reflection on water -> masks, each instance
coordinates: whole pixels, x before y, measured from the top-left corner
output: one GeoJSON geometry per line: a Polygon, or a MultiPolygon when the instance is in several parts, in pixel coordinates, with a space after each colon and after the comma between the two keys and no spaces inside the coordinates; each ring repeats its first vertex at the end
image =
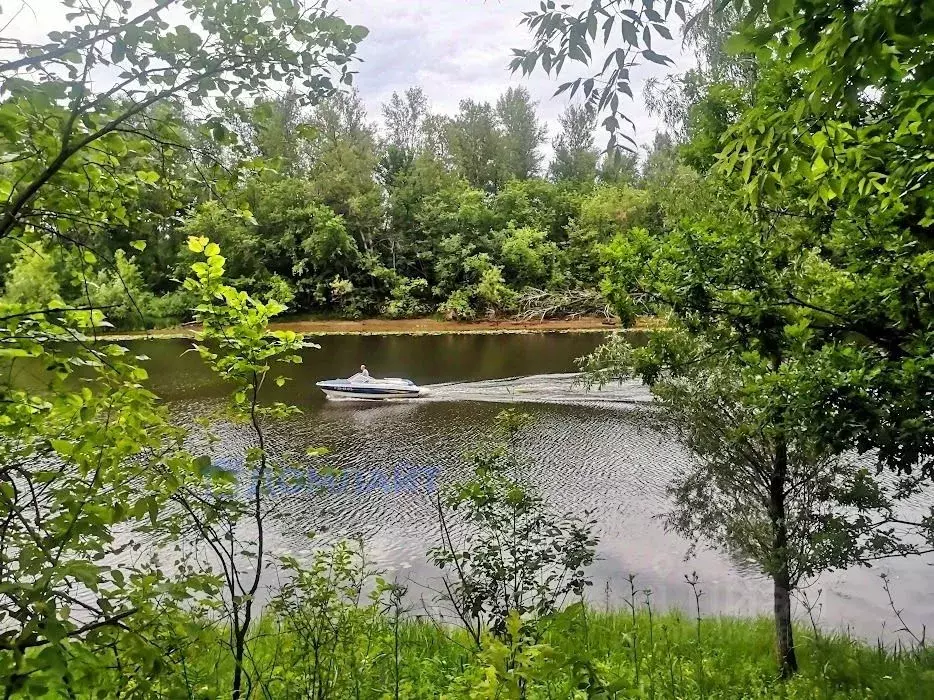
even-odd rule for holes
{"type": "MultiPolygon", "coordinates": [[[[321,339],[322,351],[307,350],[303,365],[289,368],[293,380],[271,397],[301,405],[304,415],[271,427],[268,443],[283,465],[311,475],[323,464],[339,468],[345,481],[330,482],[326,491],[281,483],[271,494],[282,517],[273,534],[273,547],[279,552],[307,550],[309,532],[326,533],[328,537],[363,536],[374,559],[409,582],[413,591],[431,585],[436,572],[425,562],[424,551],[435,543],[438,529],[435,502],[437,489],[466,474],[464,454],[487,437],[504,403],[519,403],[531,417],[518,436],[520,450],[527,458],[527,474],[557,510],[592,511],[600,537],[599,560],[593,568],[595,597],[602,602],[607,582],[614,601],[628,591],[627,574],[637,574],[637,587],[651,588],[656,606],[685,605],[694,600],[683,576],[696,570],[702,581],[704,607],[708,613],[769,612],[772,601],[768,583],[740,570],[725,557],[703,548],[687,561],[688,542],[666,531],[658,516],[667,510],[666,482],[689,457],[678,444],[655,429],[647,390],[636,382],[587,393],[577,382],[574,359],[591,351],[603,338],[598,334],[555,334],[547,335],[390,337],[331,337],[321,339]],[[427,398],[388,403],[328,402],[314,385],[317,380],[349,375],[364,361],[375,376],[403,376],[431,389],[427,398]],[[315,446],[328,447],[331,453],[323,458],[307,457],[306,449],[315,446]]],[[[826,575],[817,586],[823,589],[822,622],[872,636],[889,616],[878,573],[888,571],[901,604],[920,623],[934,624],[934,595],[927,584],[930,570],[921,559],[888,562],[882,567],[826,575]]],[[[135,342],[133,350],[151,356],[148,368],[156,389],[183,425],[217,406],[225,391],[181,341],[135,342]]],[[[213,455],[218,459],[240,459],[251,436],[242,428],[220,425],[213,455]]]]}

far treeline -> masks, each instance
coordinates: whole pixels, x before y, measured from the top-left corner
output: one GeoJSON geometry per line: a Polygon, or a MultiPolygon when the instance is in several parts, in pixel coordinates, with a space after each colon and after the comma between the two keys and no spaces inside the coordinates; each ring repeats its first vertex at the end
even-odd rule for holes
{"type": "Polygon", "coordinates": [[[664,226],[665,187],[676,166],[671,139],[660,137],[642,176],[634,153],[606,157],[595,143],[596,118],[592,111],[571,104],[562,116],[550,164],[542,161],[548,136],[526,88],[509,88],[493,105],[465,99],[454,117],[431,113],[425,91],[414,86],[382,106],[384,130],[371,123],[357,92],[337,93],[308,108],[295,91],[248,106],[237,104],[208,125],[177,103],[157,104],[139,112],[114,138],[110,177],[137,181],[138,195],[127,201],[122,221],[102,223],[80,239],[80,249],[56,243],[49,249],[0,244],[0,264],[5,270],[4,296],[10,303],[63,299],[67,304],[87,301],[109,309],[109,321],[122,328],[165,326],[189,320],[194,299],[179,286],[191,262],[184,243],[189,236],[205,236],[222,246],[234,284],[257,295],[287,301],[291,311],[353,318],[379,316],[399,318],[439,313],[453,321],[514,314],[529,317],[611,313],[599,289],[602,247],[615,235],[641,226],[659,234],[664,226]],[[91,258],[111,262],[107,270],[89,276],[83,271],[91,258]],[[158,139],[140,138],[157,126],[158,139]]]}

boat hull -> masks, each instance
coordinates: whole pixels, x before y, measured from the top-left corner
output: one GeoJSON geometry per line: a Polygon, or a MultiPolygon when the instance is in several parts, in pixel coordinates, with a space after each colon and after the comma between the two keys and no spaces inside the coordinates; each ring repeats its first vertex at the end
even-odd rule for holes
{"type": "Polygon", "coordinates": [[[422,390],[414,385],[387,386],[383,385],[373,385],[332,382],[320,382],[316,385],[323,391],[328,398],[337,399],[351,399],[373,401],[392,399],[406,399],[417,398],[422,395],[422,390]]]}

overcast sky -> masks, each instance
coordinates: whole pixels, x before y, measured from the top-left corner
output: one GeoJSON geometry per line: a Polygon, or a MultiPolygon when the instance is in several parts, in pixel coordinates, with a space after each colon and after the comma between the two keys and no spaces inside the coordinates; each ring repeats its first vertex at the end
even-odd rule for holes
{"type": "MultiPolygon", "coordinates": [[[[560,82],[538,73],[527,78],[511,75],[507,67],[512,48],[525,48],[531,44],[526,27],[518,25],[523,12],[538,8],[538,0],[332,0],[331,5],[346,21],[367,26],[371,33],[361,46],[357,85],[374,120],[381,118],[379,106],[395,91],[401,91],[412,85],[421,85],[430,98],[434,112],[455,113],[460,99],[469,98],[491,102],[509,86],[525,85],[539,105],[539,114],[548,122],[549,140],[557,134],[557,117],[568,104],[566,96],[552,97],[560,82]]],[[[642,87],[646,77],[684,70],[692,60],[681,53],[679,42],[674,41],[660,48],[678,64],[672,70],[650,64],[633,71],[635,101],[625,111],[636,124],[636,141],[650,143],[662,122],[647,113],[642,100],[642,87]]],[[[605,132],[598,132],[598,142],[603,144],[605,132]]]]}
{"type": "MultiPolygon", "coordinates": [[[[539,114],[547,122],[549,142],[557,134],[557,117],[568,104],[566,96],[552,97],[559,83],[538,72],[529,78],[511,75],[507,67],[512,48],[529,47],[531,35],[519,24],[523,11],[538,8],[538,0],[331,0],[330,7],[347,21],[366,26],[371,32],[361,46],[356,85],[362,94],[372,121],[381,122],[380,106],[395,90],[400,92],[413,85],[421,85],[428,95],[434,112],[454,114],[461,98],[493,102],[510,85],[525,85],[539,105],[539,114]]],[[[659,119],[646,113],[641,95],[645,77],[683,71],[693,60],[681,52],[679,42],[656,42],[655,48],[675,59],[677,65],[670,70],[650,63],[633,71],[634,102],[623,107],[636,124],[635,139],[641,143],[650,143],[661,124],[659,119]]],[[[4,36],[15,36],[27,40],[39,40],[50,31],[63,28],[63,9],[60,0],[26,0],[27,5],[3,32],[4,36]]],[[[0,0],[0,27],[20,9],[22,0],[0,0]]],[[[583,70],[578,64],[568,64],[563,81],[583,70]]],[[[141,8],[151,6],[151,1],[135,2],[141,8]]],[[[605,131],[597,134],[599,145],[604,143],[605,131]]],[[[576,5],[589,4],[590,0],[577,0],[576,5]]],[[[181,11],[177,19],[185,21],[181,11]]]]}

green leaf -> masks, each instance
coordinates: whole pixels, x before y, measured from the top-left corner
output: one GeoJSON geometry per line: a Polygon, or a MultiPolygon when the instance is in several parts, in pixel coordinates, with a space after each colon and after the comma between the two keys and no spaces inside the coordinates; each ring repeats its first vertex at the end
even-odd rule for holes
{"type": "Polygon", "coordinates": [[[160,180],[160,174],[154,171],[148,171],[140,170],[136,172],[136,177],[146,184],[154,184],[160,180]]]}
{"type": "Polygon", "coordinates": [[[113,44],[111,52],[111,60],[116,63],[123,61],[126,56],[126,46],[121,38],[117,38],[113,44]]]}
{"type": "Polygon", "coordinates": [[[62,439],[50,439],[50,444],[55,451],[62,456],[69,457],[74,453],[75,446],[72,442],[62,439]]]}
{"type": "Polygon", "coordinates": [[[754,51],[756,47],[752,44],[747,36],[742,31],[732,33],[724,43],[724,49],[727,53],[734,54],[746,53],[754,51]]]}
{"type": "Polygon", "coordinates": [[[624,39],[627,44],[633,47],[637,47],[639,42],[637,30],[634,24],[627,20],[621,20],[621,30],[624,39]]]}

